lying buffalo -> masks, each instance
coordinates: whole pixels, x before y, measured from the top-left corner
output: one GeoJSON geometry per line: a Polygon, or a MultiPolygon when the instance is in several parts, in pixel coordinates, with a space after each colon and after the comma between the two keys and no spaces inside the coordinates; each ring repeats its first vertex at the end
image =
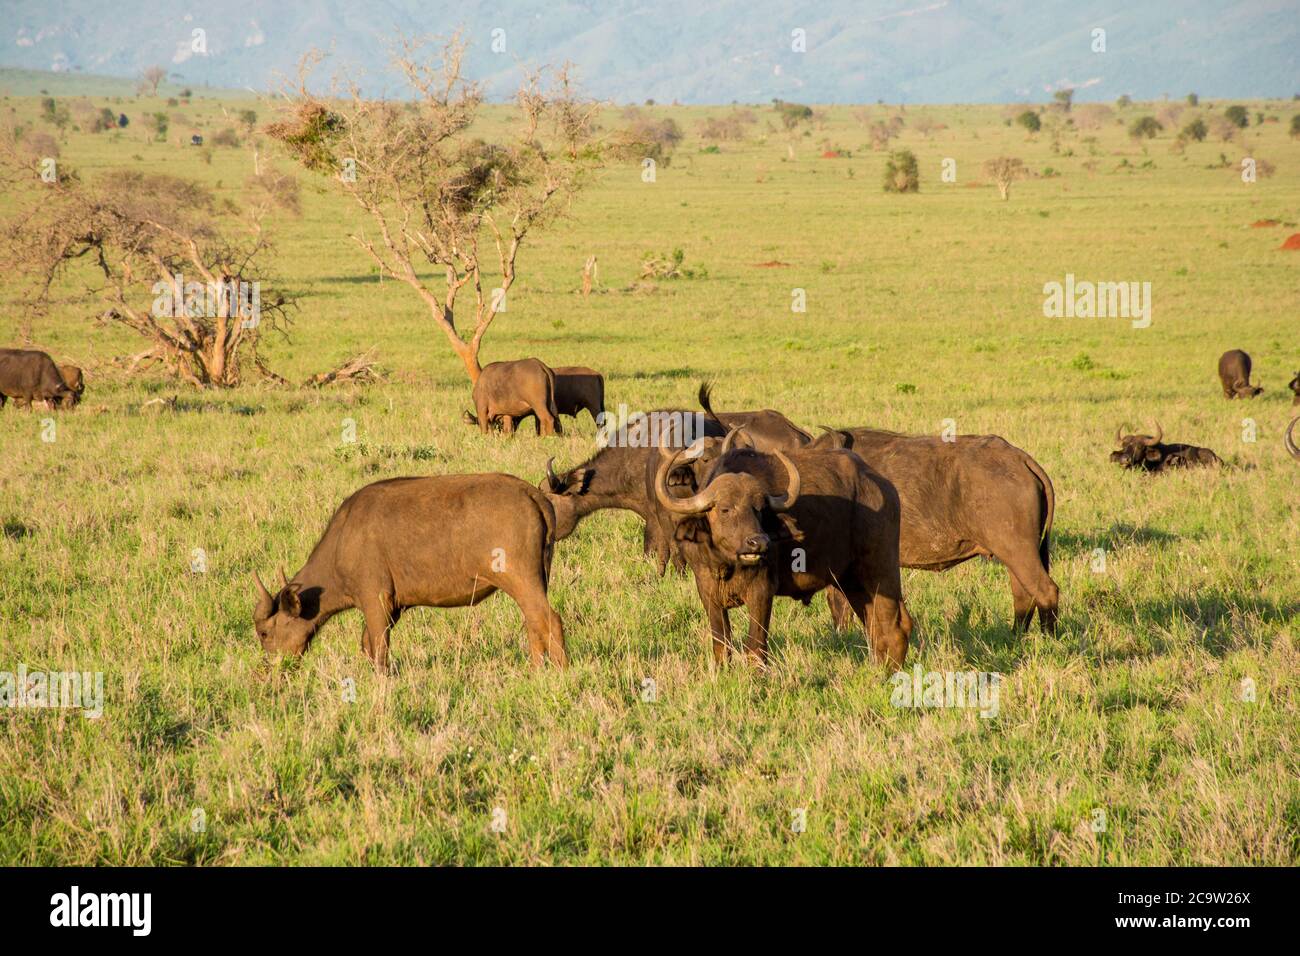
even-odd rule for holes
{"type": "Polygon", "coordinates": [[[530,415],[536,416],[538,433],[542,435],[556,435],[562,433],[556,401],[556,379],[554,371],[536,358],[491,363],[482,369],[473,389],[473,398],[476,414],[466,412],[463,417],[467,424],[476,425],[485,435],[498,423],[506,434],[512,434],[520,421],[530,415]]]}
{"type": "Polygon", "coordinates": [[[1297,460],[1300,460],[1300,447],[1298,447],[1294,439],[1293,434],[1297,422],[1300,422],[1300,416],[1291,421],[1284,436],[1284,445],[1289,454],[1297,460]]]}
{"type": "Polygon", "coordinates": [[[1172,444],[1163,443],[1163,428],[1156,422],[1157,435],[1134,434],[1122,435],[1123,428],[1117,430],[1115,438],[1120,448],[1110,454],[1110,462],[1121,464],[1126,469],[1139,468],[1148,472],[1158,472],[1174,468],[1223,466],[1221,459],[1210,449],[1182,443],[1172,444]]]}
{"type": "Polygon", "coordinates": [[[82,371],[79,367],[70,365],[61,365],[57,367],[61,377],[72,393],[71,397],[65,396],[61,402],[61,407],[72,407],[79,403],[84,392],[84,379],[82,371]]]}
{"type": "Polygon", "coordinates": [[[786,596],[808,603],[817,592],[830,587],[839,591],[862,622],[877,656],[896,669],[904,664],[912,623],[903,604],[898,554],[900,506],[895,488],[849,450],[804,449],[766,453],[750,448],[730,447],[739,430],[729,433],[698,492],[684,499],[671,493],[666,480],[684,453],[662,450],[654,488],[660,506],[676,517],[675,536],[692,571],[709,621],[715,662],[722,663],[730,654],[731,628],[728,609],[745,606],[749,620],[745,651],[764,664],[773,597],[786,596]]]}
{"type": "Polygon", "coordinates": [[[29,407],[34,401],[45,401],[52,407],[74,399],[74,393],[64,381],[56,365],[46,352],[34,350],[0,349],[0,408],[9,398],[13,398],[17,407],[29,407]]]}
{"type": "Polygon", "coordinates": [[[1297,371],[1292,380],[1288,383],[1288,387],[1293,393],[1293,405],[1300,405],[1300,371],[1297,371]]]}
{"type": "Polygon", "coordinates": [[[1252,364],[1250,356],[1242,350],[1236,349],[1225,352],[1220,358],[1218,365],[1218,373],[1225,397],[1229,399],[1240,398],[1252,398],[1264,391],[1262,387],[1252,386],[1249,382],[1252,364]]]}
{"type": "Polygon", "coordinates": [[[601,374],[590,368],[578,366],[562,366],[553,368],[555,379],[555,402],[558,414],[576,418],[582,410],[587,410],[598,424],[605,410],[604,395],[604,380],[601,374]]]}
{"type": "Polygon", "coordinates": [[[319,628],[337,612],[359,607],[365,616],[362,649],[378,668],[388,667],[390,630],[405,609],[418,606],[458,607],[476,604],[501,588],[522,608],[533,665],[541,665],[545,653],[560,667],[567,665],[562,622],[549,603],[547,592],[555,534],[555,516],[545,496],[521,480],[503,473],[390,479],[373,483],[354,493],[339,507],[303,568],[289,580],[280,569],[280,590],[273,596],[255,573],[258,598],[253,617],[257,634],[267,652],[301,655],[319,628]]]}

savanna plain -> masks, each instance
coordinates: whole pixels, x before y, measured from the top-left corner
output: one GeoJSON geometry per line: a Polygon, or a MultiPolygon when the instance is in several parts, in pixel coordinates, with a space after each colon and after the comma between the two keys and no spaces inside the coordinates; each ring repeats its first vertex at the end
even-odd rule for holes
{"type": "MultiPolygon", "coordinates": [[[[1300,665],[1300,464],[1286,456],[1281,435],[1294,413],[1285,384],[1300,366],[1300,251],[1279,248],[1300,226],[1300,142],[1288,133],[1298,102],[1246,102],[1252,124],[1229,141],[1131,140],[1130,122],[1167,104],[1131,104],[1090,130],[1059,121],[1031,136],[1004,106],[827,107],[791,137],[770,106],[756,106],[744,141],[704,141],[698,124],[732,108],[644,107],[645,115],[673,118],[687,135],[648,183],[638,162],[611,163],[553,228],[529,237],[507,305],[487,336],[483,361],[536,356],[551,365],[590,365],[604,373],[609,408],[693,407],[698,382],[713,378],[716,409],[776,408],[805,427],[867,425],[915,433],[999,434],[1037,458],[1056,485],[1052,572],[1063,594],[1057,634],[1013,634],[1006,569],[978,558],[942,574],[904,570],[905,594],[917,627],[907,669],[1001,673],[996,717],[968,708],[898,708],[861,632],[835,633],[824,600],[776,603],[769,670],[712,666],[694,582],[642,558],[640,521],[619,510],[596,513],[556,549],[550,599],[566,623],[571,669],[529,668],[518,607],[501,595],[472,610],[411,610],[393,632],[394,674],[376,674],[360,651],[360,613],[336,617],[301,660],[266,659],[251,629],[252,573],[299,568],[342,498],[372,480],[407,475],[501,470],[537,483],[550,456],[571,467],[595,451],[593,421],[566,419],[563,437],[481,435],[460,421],[471,401],[465,371],[408,287],[379,276],[349,237],[361,215],[341,194],[262,147],[260,158],[302,178],[302,214],[276,222],[275,272],[300,303],[288,332],[263,337],[266,363],[294,383],[373,346],[385,375],[377,384],[297,390],[247,374],[237,389],[199,391],[157,372],[130,376],[114,359],[145,347],[69,278],[45,315],[25,312],[13,278],[1,278],[0,345],[37,347],[86,369],[86,399],[73,411],[0,409],[0,669],[103,672],[104,716],[28,708],[0,711],[0,861],[12,864],[1295,864],[1300,848],[1297,672],[1300,665]],[[1155,420],[1169,439],[1211,446],[1230,467],[1152,475],[1124,472],[1107,460],[1117,426],[1155,420]],[[1151,283],[1152,321],[1043,317],[1044,283],[1077,280],[1151,283]],[[888,151],[872,149],[866,123],[901,115],[895,148],[919,158],[920,193],[896,196],[880,186],[888,151]],[[1231,347],[1249,351],[1265,393],[1251,401],[1225,401],[1214,374],[1218,355],[1231,347]],[[1020,156],[1030,172],[1002,202],[982,165],[994,155],[1020,156]],[[644,258],[678,250],[692,278],[639,280],[644,258]],[[1241,157],[1266,159],[1273,173],[1243,183],[1241,157]],[[581,268],[595,254],[600,267],[594,291],[581,295],[581,268]]],[[[252,149],[189,146],[190,126],[211,138],[237,109],[269,105],[205,90],[162,143],[140,129],[63,133],[59,157],[88,178],[119,167],[189,176],[232,198],[253,167],[252,149]]],[[[133,117],[163,102],[109,94],[88,99],[133,117]]],[[[36,123],[41,97],[9,95],[0,110],[36,123]]]]}

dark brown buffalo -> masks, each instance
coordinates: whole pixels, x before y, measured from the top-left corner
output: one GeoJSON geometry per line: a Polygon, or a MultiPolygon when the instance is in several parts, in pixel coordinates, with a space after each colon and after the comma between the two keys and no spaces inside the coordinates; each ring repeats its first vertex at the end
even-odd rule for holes
{"type": "Polygon", "coordinates": [[[1293,432],[1296,426],[1297,422],[1300,422],[1300,416],[1291,421],[1284,436],[1284,446],[1290,455],[1297,460],[1300,460],[1300,447],[1298,447],[1293,437],[1293,432]]]}
{"type": "Polygon", "coordinates": [[[1242,350],[1237,349],[1224,352],[1218,363],[1218,373],[1225,397],[1229,399],[1240,398],[1252,398],[1264,391],[1262,387],[1252,386],[1249,382],[1252,364],[1250,356],[1242,350]]]}
{"type": "Polygon", "coordinates": [[[560,474],[554,472],[552,458],[547,467],[547,475],[538,486],[552,500],[557,520],[557,539],[570,535],[580,520],[601,509],[621,509],[635,512],[646,524],[643,546],[647,554],[658,553],[656,509],[652,488],[645,480],[647,462],[658,461],[654,450],[661,445],[679,450],[703,435],[722,437],[725,428],[701,414],[679,409],[657,409],[636,417],[619,428],[608,426],[601,434],[602,448],[586,461],[560,474]]]}
{"type": "Polygon", "coordinates": [[[0,349],[0,408],[12,397],[17,407],[30,407],[33,402],[44,401],[52,407],[72,398],[73,392],[64,381],[51,357],[44,351],[12,349],[0,349]]]}
{"type": "Polygon", "coordinates": [[[500,588],[519,604],[527,627],[531,663],[541,665],[545,653],[559,667],[567,665],[562,621],[549,604],[547,592],[555,534],[554,512],[545,496],[518,478],[500,473],[390,479],[371,484],[354,493],[340,505],[304,567],[288,581],[280,569],[280,589],[273,596],[255,574],[258,600],[253,615],[257,635],[267,652],[301,655],[323,623],[341,611],[359,607],[366,618],[361,647],[378,668],[388,667],[389,631],[407,607],[458,607],[477,604],[500,588]]]}
{"type": "MultiPolygon", "coordinates": [[[[894,486],[901,500],[902,520],[899,555],[901,566],[940,572],[978,556],[997,558],[1009,571],[1016,628],[1027,631],[1037,610],[1043,631],[1055,630],[1060,591],[1050,575],[1050,533],[1054,517],[1054,488],[1047,474],[1031,456],[997,436],[956,436],[952,441],[867,428],[829,430],[809,446],[813,448],[849,448],[894,486]]],[[[849,605],[833,590],[827,594],[835,627],[845,630],[853,619],[849,605]]],[[[706,446],[693,469],[696,483],[709,464],[711,451],[706,446]]]]}
{"type": "Polygon", "coordinates": [[[1120,448],[1110,454],[1110,462],[1121,464],[1126,469],[1139,468],[1147,472],[1158,472],[1177,468],[1223,466],[1222,460],[1210,449],[1182,443],[1168,444],[1163,442],[1163,428],[1156,422],[1157,435],[1134,434],[1122,435],[1123,428],[1117,430],[1115,438],[1120,448]]]}
{"type": "Polygon", "coordinates": [[[604,393],[604,380],[601,374],[590,368],[578,366],[563,366],[553,368],[555,379],[555,403],[559,414],[576,418],[584,409],[590,413],[594,421],[600,422],[598,416],[605,412],[604,393]]]}
{"type": "Polygon", "coordinates": [[[1300,372],[1298,370],[1292,380],[1288,383],[1288,387],[1293,393],[1293,405],[1300,405],[1300,372]]]}
{"type": "Polygon", "coordinates": [[[69,408],[79,403],[84,392],[84,379],[82,371],[79,367],[70,365],[59,365],[58,370],[65,383],[72,392],[71,396],[65,396],[61,401],[61,407],[69,408]]]}
{"type": "Polygon", "coordinates": [[[538,432],[542,435],[562,434],[556,403],[556,383],[554,371],[536,358],[491,363],[482,369],[472,391],[476,414],[465,412],[465,423],[476,425],[485,434],[498,424],[506,434],[512,434],[520,420],[530,415],[536,416],[538,432]]]}
{"type": "MultiPolygon", "coordinates": [[[[622,427],[605,426],[600,437],[605,446],[585,462],[559,475],[549,469],[539,488],[553,497],[560,539],[569,536],[579,520],[596,511],[613,508],[633,511],[645,522],[643,553],[654,556],[661,573],[674,551],[671,528],[658,506],[653,486],[657,447],[684,448],[700,437],[723,437],[729,428],[758,415],[759,428],[769,446],[797,447],[810,437],[778,412],[705,414],[678,409],[658,409],[639,415],[622,427]]],[[[701,387],[707,409],[708,389],[701,387]]]]}
{"type": "Polygon", "coordinates": [[[745,606],[749,620],[745,651],[764,664],[773,597],[786,596],[808,603],[817,592],[827,588],[839,589],[863,624],[877,656],[897,670],[905,661],[912,623],[903,604],[898,555],[900,506],[895,488],[849,450],[803,449],[765,453],[749,448],[728,447],[739,432],[733,431],[724,441],[700,491],[684,499],[671,493],[666,480],[683,453],[662,450],[655,485],[658,504],[677,518],[676,534],[709,620],[714,661],[721,663],[730,655],[731,628],[728,609],[745,606]]]}

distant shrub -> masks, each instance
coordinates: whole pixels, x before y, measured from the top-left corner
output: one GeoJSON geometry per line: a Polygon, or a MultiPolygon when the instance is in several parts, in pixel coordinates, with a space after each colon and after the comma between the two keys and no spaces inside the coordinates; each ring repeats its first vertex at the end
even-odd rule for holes
{"type": "Polygon", "coordinates": [[[1249,124],[1249,115],[1245,107],[1240,105],[1234,105],[1228,107],[1224,112],[1224,116],[1239,128],[1246,128],[1249,124]]]}
{"type": "Polygon", "coordinates": [[[1184,127],[1181,134],[1186,139],[1192,141],[1201,142],[1205,140],[1208,134],[1208,128],[1205,122],[1201,118],[1196,118],[1184,127]]]}
{"type": "Polygon", "coordinates": [[[1036,112],[1027,110],[1023,112],[1016,118],[1016,122],[1023,127],[1030,133],[1036,133],[1040,131],[1042,125],[1040,117],[1036,112]]]}
{"type": "Polygon", "coordinates": [[[1129,126],[1128,133],[1132,139],[1137,140],[1154,138],[1163,128],[1161,124],[1155,117],[1147,115],[1137,119],[1129,126]]]}
{"type": "Polygon", "coordinates": [[[676,247],[669,256],[650,252],[643,254],[640,279],[670,280],[675,279],[703,279],[708,277],[707,269],[703,267],[692,268],[684,267],[684,250],[676,247]]]}
{"type": "Polygon", "coordinates": [[[919,166],[916,156],[909,150],[904,149],[892,153],[885,167],[883,187],[885,192],[898,193],[919,193],[919,166]]]}
{"type": "Polygon", "coordinates": [[[237,148],[242,144],[235,130],[231,127],[226,127],[212,135],[210,142],[212,146],[237,148]]]}
{"type": "Polygon", "coordinates": [[[1199,106],[1199,96],[1194,92],[1188,94],[1186,100],[1188,105],[1194,107],[1199,106]]]}
{"type": "Polygon", "coordinates": [[[792,130],[801,123],[811,121],[814,115],[811,107],[803,104],[793,103],[776,99],[772,102],[774,108],[780,116],[782,123],[787,130],[792,130]]]}
{"type": "Polygon", "coordinates": [[[1117,98],[1116,103],[1116,107],[1119,109],[1125,109],[1132,105],[1132,98],[1126,94],[1117,98]]]}
{"type": "Polygon", "coordinates": [[[1292,138],[1300,138],[1300,114],[1297,114],[1292,117],[1290,124],[1290,134],[1292,138]]]}

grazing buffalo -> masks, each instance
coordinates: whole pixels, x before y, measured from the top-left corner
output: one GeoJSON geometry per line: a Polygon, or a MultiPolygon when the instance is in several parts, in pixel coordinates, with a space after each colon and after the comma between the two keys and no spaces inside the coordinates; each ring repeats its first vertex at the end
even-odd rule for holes
{"type": "Polygon", "coordinates": [[[1293,393],[1293,405],[1300,405],[1300,371],[1297,371],[1292,380],[1288,383],[1288,387],[1293,393]]]}
{"type": "Polygon", "coordinates": [[[530,415],[536,416],[538,434],[555,435],[562,433],[556,401],[556,379],[554,371],[536,358],[513,361],[493,362],[483,368],[473,388],[473,398],[477,414],[466,412],[463,417],[467,424],[477,425],[485,435],[498,423],[507,434],[512,434],[520,420],[530,415]]]}
{"type": "Polygon", "coordinates": [[[555,402],[558,414],[576,418],[583,409],[587,410],[598,424],[599,416],[605,411],[604,394],[604,380],[601,374],[590,368],[578,366],[554,367],[555,385],[555,402]]]}
{"type": "Polygon", "coordinates": [[[72,396],[65,396],[61,402],[61,407],[72,407],[79,403],[84,392],[84,379],[82,371],[79,367],[70,365],[59,365],[58,370],[65,383],[72,392],[72,396]]]}
{"type": "Polygon", "coordinates": [[[7,399],[12,398],[18,407],[30,407],[33,402],[44,401],[52,406],[63,404],[65,400],[73,399],[74,393],[63,380],[56,365],[46,352],[34,350],[0,349],[0,407],[4,406],[7,399]]]}
{"type": "Polygon", "coordinates": [[[761,664],[765,662],[773,597],[786,596],[806,602],[826,587],[840,591],[862,623],[878,657],[897,670],[905,661],[912,623],[903,604],[898,552],[900,504],[893,486],[848,450],[804,449],[766,453],[750,448],[730,447],[737,430],[728,434],[699,492],[685,498],[672,495],[666,480],[684,453],[662,450],[654,488],[660,506],[677,518],[676,532],[709,620],[714,661],[721,663],[730,655],[731,626],[727,610],[744,605],[750,620],[744,650],[761,664]]]}
{"type": "Polygon", "coordinates": [[[289,580],[280,569],[280,589],[273,596],[255,573],[258,600],[253,615],[257,635],[267,652],[301,655],[321,626],[337,612],[359,607],[365,616],[362,649],[378,668],[388,667],[389,631],[405,609],[418,606],[457,607],[477,604],[500,588],[520,605],[526,626],[532,663],[540,666],[546,653],[560,667],[567,665],[562,622],[549,603],[547,592],[555,535],[555,515],[545,496],[518,478],[498,473],[389,479],[371,484],[354,493],[338,508],[305,565],[289,580]]]}
{"type": "MultiPolygon", "coordinates": [[[[953,440],[860,427],[827,432],[814,441],[813,447],[849,447],[896,488],[903,507],[899,562],[905,567],[941,572],[978,556],[996,558],[1009,570],[1015,626],[1019,630],[1028,631],[1036,611],[1043,632],[1055,631],[1060,589],[1050,575],[1050,534],[1054,518],[1055,497],[1052,482],[1041,466],[1027,453],[995,435],[954,436],[953,440]]],[[[832,591],[827,595],[835,625],[842,629],[852,620],[847,606],[832,591]]]]}
{"type": "Polygon", "coordinates": [[[1250,356],[1242,350],[1236,349],[1225,352],[1220,358],[1218,365],[1218,373],[1225,397],[1229,399],[1240,398],[1252,398],[1264,391],[1262,387],[1249,385],[1252,363],[1250,356]]]}
{"type": "Polygon", "coordinates": [[[1284,436],[1284,445],[1289,454],[1297,460],[1300,460],[1300,447],[1298,447],[1293,437],[1293,432],[1297,423],[1300,422],[1300,416],[1291,421],[1284,436]]]}
{"type": "Polygon", "coordinates": [[[1116,430],[1116,441],[1121,447],[1110,454],[1110,462],[1121,464],[1125,469],[1138,468],[1148,472],[1160,472],[1168,469],[1194,467],[1223,466],[1222,460],[1210,449],[1187,444],[1167,444],[1162,442],[1164,431],[1157,421],[1155,437],[1143,434],[1122,434],[1122,428],[1116,430]]]}

